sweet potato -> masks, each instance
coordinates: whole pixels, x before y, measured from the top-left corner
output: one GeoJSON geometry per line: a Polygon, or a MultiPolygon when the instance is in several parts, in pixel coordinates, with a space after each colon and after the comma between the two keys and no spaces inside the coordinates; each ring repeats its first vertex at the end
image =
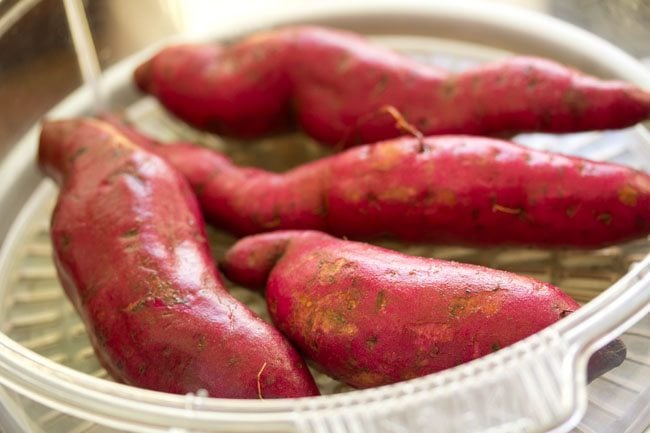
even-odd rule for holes
{"type": "Polygon", "coordinates": [[[546,59],[530,57],[515,57],[471,69],[461,73],[452,73],[421,64],[375,45],[352,33],[319,27],[290,27],[255,34],[234,45],[223,47],[216,44],[181,45],[166,48],[135,70],[135,80],[141,89],[157,97],[165,107],[182,119],[201,129],[246,137],[269,133],[289,123],[293,114],[304,131],[321,142],[346,146],[373,142],[398,136],[402,133],[382,107],[393,106],[424,134],[465,134],[482,135],[521,131],[564,132],[627,127],[650,117],[650,93],[623,82],[595,78],[546,59]]]}
{"type": "MultiPolygon", "coordinates": [[[[554,286],[526,277],[473,265],[410,256],[366,244],[341,240],[314,231],[280,231],[243,238],[227,252],[222,264],[226,276],[236,282],[253,287],[266,286],[266,301],[273,322],[307,356],[324,372],[355,387],[364,388],[387,384],[436,372],[489,354],[535,333],[577,309],[578,304],[554,286]]],[[[598,362],[598,373],[621,363],[625,356],[624,345],[622,352],[612,352],[598,362]]]]}
{"type": "Polygon", "coordinates": [[[60,184],[61,190],[52,218],[51,233],[56,267],[64,289],[84,321],[99,360],[116,380],[144,388],[181,394],[205,389],[213,397],[242,398],[273,398],[318,395],[318,390],[302,359],[280,333],[231,296],[224,287],[211,257],[198,204],[185,180],[161,158],[140,148],[108,124],[95,119],[45,122],[40,139],[39,164],[46,173],[60,184]]]}
{"type": "Polygon", "coordinates": [[[650,176],[627,167],[534,150],[507,141],[469,136],[440,136],[421,139],[404,138],[358,147],[296,168],[283,174],[272,173],[253,168],[239,168],[219,153],[187,143],[157,145],[140,134],[122,127],[132,136],[172,163],[190,182],[208,219],[217,226],[225,228],[239,235],[284,229],[313,229],[357,239],[368,239],[384,235],[404,241],[477,245],[525,245],[590,248],[622,242],[650,234],[650,176]]]}

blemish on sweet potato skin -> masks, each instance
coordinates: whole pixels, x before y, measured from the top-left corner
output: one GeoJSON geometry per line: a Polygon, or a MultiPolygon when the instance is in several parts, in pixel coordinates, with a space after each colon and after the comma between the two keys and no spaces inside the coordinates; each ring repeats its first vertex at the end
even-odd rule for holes
{"type": "Polygon", "coordinates": [[[501,205],[495,202],[492,206],[492,211],[495,212],[499,212],[512,215],[520,215],[524,212],[522,208],[514,208],[501,205]]]}
{"type": "Polygon", "coordinates": [[[612,214],[607,212],[604,212],[597,215],[596,219],[601,222],[606,226],[610,226],[612,223],[613,218],[612,214]]]}
{"type": "Polygon", "coordinates": [[[452,79],[446,79],[440,87],[441,92],[445,99],[451,99],[456,95],[458,88],[458,86],[456,82],[452,79]]]}
{"type": "Polygon", "coordinates": [[[371,155],[368,159],[371,168],[380,171],[385,172],[399,165],[403,159],[404,150],[397,146],[379,146],[372,148],[371,155]]]}
{"type": "Polygon", "coordinates": [[[320,263],[319,268],[318,280],[320,284],[331,284],[335,282],[339,273],[343,268],[354,266],[354,263],[347,260],[343,258],[339,258],[332,262],[326,261],[320,263]]]}
{"type": "Polygon", "coordinates": [[[376,84],[372,91],[372,96],[375,97],[379,97],[385,92],[390,80],[389,76],[386,74],[381,74],[376,84]]]}
{"type": "Polygon", "coordinates": [[[451,301],[449,311],[451,316],[459,320],[463,320],[463,318],[480,313],[486,317],[490,317],[496,314],[500,311],[502,304],[501,296],[494,296],[492,291],[473,292],[467,293],[466,290],[466,295],[455,298],[451,301]]]}
{"type": "Polygon", "coordinates": [[[577,205],[570,205],[570,206],[566,208],[566,214],[569,218],[573,218],[576,214],[578,210],[579,206],[577,205]]]}
{"type": "Polygon", "coordinates": [[[355,386],[358,388],[370,388],[376,386],[375,384],[380,383],[385,383],[391,379],[380,373],[373,372],[367,371],[360,371],[352,376],[348,381],[348,382],[356,384],[355,386]]]}
{"type": "Polygon", "coordinates": [[[324,334],[348,336],[353,336],[358,333],[358,328],[346,318],[346,316],[338,312],[329,310],[318,310],[313,313],[311,321],[311,327],[308,331],[313,334],[324,334]]]}
{"type": "Polygon", "coordinates": [[[387,304],[386,293],[384,290],[379,290],[377,293],[375,300],[375,312],[381,312],[385,309],[387,304]]]}
{"type": "Polygon", "coordinates": [[[456,205],[457,201],[457,195],[453,190],[449,189],[441,189],[435,192],[435,196],[437,201],[442,204],[448,206],[452,206],[456,205]]]}
{"type": "Polygon", "coordinates": [[[266,286],[266,297],[273,322],[303,353],[314,361],[322,371],[355,387],[364,388],[396,382],[442,370],[491,353],[538,331],[578,308],[578,304],[554,286],[522,276],[475,266],[410,256],[366,244],[342,240],[315,231],[284,231],[246,237],[237,242],[228,252],[222,267],[235,282],[239,273],[231,274],[228,269],[240,269],[236,261],[244,257],[240,252],[253,250],[258,246],[266,249],[273,240],[292,238],[281,259],[270,269],[266,286]]]}
{"type": "Polygon", "coordinates": [[[639,193],[636,189],[629,185],[624,185],[619,189],[618,194],[619,200],[624,204],[630,206],[636,206],[638,201],[638,197],[639,193]]]}

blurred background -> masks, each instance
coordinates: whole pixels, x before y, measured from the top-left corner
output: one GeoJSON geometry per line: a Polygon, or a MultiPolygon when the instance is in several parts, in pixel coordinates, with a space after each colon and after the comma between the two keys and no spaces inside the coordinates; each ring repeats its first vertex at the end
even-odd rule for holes
{"type": "MultiPolygon", "coordinates": [[[[82,80],[74,49],[67,25],[65,8],[75,4],[85,10],[89,23],[88,27],[80,29],[81,33],[91,28],[90,36],[98,54],[97,70],[107,68],[125,57],[165,37],[181,33],[205,33],[221,27],[244,27],[264,11],[282,8],[289,8],[305,1],[317,2],[326,0],[137,0],[0,0],[0,101],[2,105],[0,120],[0,160],[4,157],[11,144],[27,130],[48,109],[81,84],[82,80]]],[[[606,39],[642,60],[650,56],[650,0],[482,0],[486,3],[507,3],[542,12],[573,23],[606,39]]],[[[453,0],[462,8],[462,0],[453,0]]]]}

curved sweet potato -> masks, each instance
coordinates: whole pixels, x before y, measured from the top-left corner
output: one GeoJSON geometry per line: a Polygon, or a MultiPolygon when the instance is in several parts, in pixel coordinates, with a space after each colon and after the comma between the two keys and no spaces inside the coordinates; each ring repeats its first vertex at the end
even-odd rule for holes
{"type": "Polygon", "coordinates": [[[61,185],[61,191],[52,219],[51,233],[57,270],[64,288],[85,323],[98,358],[116,380],[145,388],[175,393],[186,393],[204,389],[213,397],[242,398],[272,398],[317,395],[318,390],[304,363],[293,347],[272,327],[263,321],[226,291],[212,261],[197,203],[185,180],[161,158],[140,148],[108,124],[95,120],[72,120],[45,123],[40,139],[39,165],[61,185]]]}
{"type": "Polygon", "coordinates": [[[486,355],[535,333],[577,309],[579,305],[556,287],[530,278],[477,266],[410,256],[365,244],[340,240],[318,232],[282,231],[247,237],[235,244],[226,254],[222,267],[227,277],[236,282],[251,286],[266,286],[266,300],[273,322],[297,347],[326,373],[355,387],[364,388],[387,384],[443,370],[486,355]]]}
{"type": "Polygon", "coordinates": [[[402,135],[392,118],[382,111],[382,107],[393,106],[424,134],[469,134],[482,135],[506,132],[527,131],[564,132],[627,127],[650,117],[650,93],[623,82],[600,80],[545,59],[529,57],[515,57],[454,74],[415,62],[388,50],[374,45],[355,34],[320,27],[290,27],[256,34],[226,48],[215,44],[173,46],[165,49],[135,70],[135,80],[141,89],[155,96],[173,113],[198,128],[245,137],[252,137],[271,132],[289,123],[292,111],[305,132],[322,142],[347,146],[378,141],[402,135]]]}
{"type": "Polygon", "coordinates": [[[169,161],[189,180],[208,219],[215,224],[241,235],[281,229],[313,229],[351,238],[364,239],[385,235],[405,241],[483,245],[534,245],[548,247],[568,246],[586,248],[599,247],[648,235],[650,231],[650,175],[627,167],[529,149],[503,140],[466,136],[441,136],[422,139],[403,138],[355,148],[296,168],[283,174],[235,166],[224,156],[213,151],[186,143],[158,145],[139,134],[122,126],[129,134],[169,161]]]}

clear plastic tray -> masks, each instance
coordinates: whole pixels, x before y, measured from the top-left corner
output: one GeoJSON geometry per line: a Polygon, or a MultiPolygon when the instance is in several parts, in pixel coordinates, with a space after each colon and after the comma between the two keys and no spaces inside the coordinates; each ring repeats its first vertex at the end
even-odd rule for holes
{"type": "MultiPolygon", "coordinates": [[[[585,433],[642,432],[650,419],[650,260],[648,239],[591,252],[523,249],[474,250],[469,248],[416,246],[387,242],[382,244],[413,254],[477,263],[522,273],[555,283],[587,306],[561,322],[519,343],[484,358],[438,374],[372,390],[354,391],[322,375],[317,376],[322,391],[330,396],[295,400],[243,401],[212,399],[202,395],[177,396],[147,391],[112,383],[97,363],[81,323],[59,287],[51,260],[47,223],[57,190],[46,180],[35,189],[8,233],[0,255],[0,339],[0,423],[7,432],[98,432],[118,431],[223,432],[508,432],[567,431],[576,426],[585,433]],[[584,379],[588,355],[622,332],[629,353],[624,364],[587,386],[584,379]]],[[[605,43],[574,28],[535,14],[476,6],[462,11],[454,6],[401,4],[399,8],[375,5],[372,9],[348,6],[306,8],[281,16],[272,16],[257,25],[310,21],[368,31],[379,42],[423,59],[455,70],[518,51],[555,57],[602,75],[618,76],[650,88],[650,75],[631,59],[605,43]],[[461,41],[469,36],[453,26],[472,25],[474,42],[461,41]]],[[[238,162],[279,170],[322,155],[324,150],[298,133],[246,145],[194,131],[166,115],[154,101],[133,94],[125,113],[142,128],[164,139],[185,137],[228,152],[238,162]]],[[[531,146],[623,163],[646,169],[650,167],[650,137],[642,126],[622,131],[554,136],[537,134],[517,136],[516,140],[531,146]]],[[[2,174],[32,169],[37,130],[33,130],[0,168],[2,174]]],[[[129,90],[129,73],[144,53],[108,72],[99,84],[103,93],[129,90]]],[[[83,88],[53,111],[52,117],[79,115],[90,111],[93,90],[83,88]]],[[[233,293],[265,316],[262,298],[233,286],[233,293]]],[[[216,257],[234,240],[223,233],[211,231],[216,257]]]]}

